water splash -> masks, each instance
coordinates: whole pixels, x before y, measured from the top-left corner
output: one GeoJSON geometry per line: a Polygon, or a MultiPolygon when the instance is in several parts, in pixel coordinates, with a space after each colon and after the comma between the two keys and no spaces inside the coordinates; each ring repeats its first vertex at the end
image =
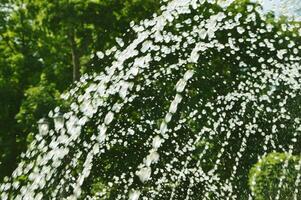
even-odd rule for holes
{"type": "MultiPolygon", "coordinates": [[[[300,140],[300,65],[300,26],[294,23],[278,24],[267,20],[260,6],[256,4],[243,1],[223,0],[174,0],[163,4],[160,15],[154,15],[153,19],[145,20],[139,24],[133,24],[131,29],[136,35],[136,39],[127,44],[118,38],[119,46],[96,54],[101,59],[112,60],[103,73],[83,76],[74,88],[62,96],[65,100],[71,102],[69,111],[64,114],[64,121],[47,131],[49,134],[37,134],[14,173],[0,187],[2,199],[132,199],[252,199],[254,195],[247,185],[248,173],[253,164],[269,153],[274,151],[300,155],[300,150],[297,145],[300,140]],[[91,194],[91,181],[100,180],[103,185],[100,192],[91,194]]],[[[279,180],[278,200],[286,177],[282,175],[279,180]]],[[[293,187],[297,195],[300,186],[300,172],[293,187]]],[[[56,116],[60,109],[49,112],[49,117],[56,116]]],[[[283,170],[289,165],[284,161],[283,170]]]]}

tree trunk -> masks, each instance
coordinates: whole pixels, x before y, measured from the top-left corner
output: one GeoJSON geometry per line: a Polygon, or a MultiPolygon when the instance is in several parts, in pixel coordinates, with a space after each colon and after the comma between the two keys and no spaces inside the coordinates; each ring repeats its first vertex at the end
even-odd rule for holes
{"type": "Polygon", "coordinates": [[[73,80],[74,82],[79,80],[80,76],[80,61],[79,56],[76,49],[72,49],[72,55],[73,71],[73,80]]]}
{"type": "Polygon", "coordinates": [[[74,32],[72,30],[69,35],[69,39],[71,47],[72,60],[73,70],[73,80],[74,82],[79,80],[80,76],[80,57],[75,40],[74,32]]]}

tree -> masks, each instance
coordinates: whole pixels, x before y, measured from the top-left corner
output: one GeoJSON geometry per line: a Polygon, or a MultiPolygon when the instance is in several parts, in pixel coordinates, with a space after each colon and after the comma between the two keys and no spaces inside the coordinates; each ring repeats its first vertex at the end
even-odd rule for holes
{"type": "Polygon", "coordinates": [[[288,200],[296,198],[299,199],[301,194],[300,193],[296,193],[295,188],[300,187],[300,179],[298,183],[300,171],[300,157],[291,155],[286,153],[270,153],[261,159],[254,165],[250,171],[249,176],[249,184],[253,194],[256,200],[275,200],[278,195],[278,199],[288,200]]]}
{"type": "Polygon", "coordinates": [[[65,38],[58,44],[63,46],[66,50],[62,51],[72,56],[73,76],[73,81],[78,81],[84,65],[88,65],[90,56],[101,50],[107,49],[115,43],[115,38],[125,32],[130,21],[137,21],[145,18],[151,15],[158,7],[158,2],[153,0],[143,1],[135,1],[131,0],[125,1],[105,1],[99,0],[97,1],[62,0],[58,1],[49,2],[37,1],[30,1],[28,4],[29,8],[35,11],[37,27],[43,27],[44,31],[47,32],[47,37],[57,40],[58,37],[65,38]]]}
{"type": "Polygon", "coordinates": [[[40,118],[47,117],[48,110],[54,110],[58,106],[64,104],[60,100],[60,92],[56,88],[54,83],[49,83],[46,79],[45,74],[41,74],[41,79],[39,84],[35,87],[31,87],[26,90],[24,94],[25,98],[20,107],[20,109],[16,117],[17,120],[20,125],[20,127],[24,132],[28,134],[35,135],[34,133],[38,131],[36,126],[37,122],[37,119],[42,119],[40,118]]]}
{"type": "Polygon", "coordinates": [[[72,103],[65,113],[65,126],[59,130],[52,129],[48,135],[37,134],[37,139],[32,142],[16,173],[1,187],[3,199],[23,196],[27,198],[83,198],[96,195],[102,192],[110,199],[137,199],[139,195],[154,199],[218,199],[228,198],[247,199],[250,192],[248,185],[248,172],[257,160],[257,156],[272,151],[287,151],[293,149],[295,154],[300,154],[300,146],[295,142],[301,139],[296,127],[300,127],[300,91],[299,54],[300,42],[296,33],[300,26],[285,22],[274,22],[273,18],[263,17],[259,6],[248,1],[236,1],[228,7],[224,6],[225,1],[217,1],[220,5],[208,1],[196,6],[193,1],[176,1],[167,8],[162,6],[162,16],[141,22],[140,26],[133,26],[127,38],[137,38],[129,46],[121,44],[113,50],[115,54],[106,53],[106,58],[98,61],[112,62],[99,74],[86,75],[63,97],[72,103]]]}
{"type": "Polygon", "coordinates": [[[78,80],[80,70],[91,73],[95,70],[103,70],[92,66],[95,59],[91,59],[91,54],[95,54],[99,50],[112,46],[115,42],[115,36],[122,34],[132,20],[136,21],[150,15],[158,6],[158,2],[150,0],[146,1],[68,1],[64,0],[56,1],[49,1],[5,0],[0,2],[0,90],[1,96],[6,97],[0,99],[0,120],[0,150],[1,154],[0,163],[0,180],[5,176],[10,174],[16,165],[20,152],[25,150],[27,145],[26,139],[29,133],[36,129],[35,122],[45,114],[45,100],[49,109],[57,103],[56,97],[70,86],[74,80],[78,80]]]}
{"type": "Polygon", "coordinates": [[[66,114],[65,127],[33,142],[18,170],[23,172],[12,177],[13,187],[9,182],[2,193],[12,198],[19,194],[28,197],[42,196],[47,198],[52,195],[58,198],[82,198],[94,195],[104,190],[109,199],[125,199],[130,196],[135,200],[139,195],[154,199],[187,199],[187,196],[197,199],[217,199],[226,198],[247,199],[250,192],[248,185],[248,173],[259,155],[273,151],[286,151],[293,145],[296,154],[300,153],[299,145],[291,142],[301,139],[296,130],[300,123],[297,119],[300,112],[300,75],[298,69],[300,41],[297,34],[298,26],[290,23],[276,22],[271,18],[262,16],[259,5],[244,1],[236,1],[228,7],[224,6],[225,1],[218,1],[221,5],[207,1],[197,6],[193,1],[175,1],[166,11],[162,5],[162,15],[133,27],[128,38],[137,38],[132,44],[114,48],[115,54],[106,54],[106,58],[98,61],[114,61],[99,74],[85,75],[64,98],[72,102],[66,114]],[[41,182],[33,180],[38,173],[41,182]],[[25,176],[26,181],[17,182],[25,176]],[[45,178],[45,169],[49,172],[45,178]],[[26,194],[19,193],[27,190],[26,194]]]}
{"type": "Polygon", "coordinates": [[[39,64],[34,57],[33,47],[30,47],[32,44],[30,39],[31,31],[27,23],[23,23],[21,19],[23,19],[24,13],[22,9],[17,9],[14,5],[9,3],[9,1],[2,1],[0,5],[1,9],[0,32],[0,51],[1,55],[0,64],[0,91],[1,95],[0,106],[1,112],[0,117],[1,121],[0,128],[0,138],[1,142],[0,147],[1,154],[0,167],[2,172],[0,178],[1,179],[6,175],[10,174],[13,169],[15,168],[18,154],[22,149],[19,142],[22,141],[23,135],[14,118],[17,113],[23,97],[22,91],[26,86],[30,80],[33,84],[35,82],[35,74],[39,72],[38,68],[39,64]],[[20,24],[19,18],[22,22],[20,24]]]}

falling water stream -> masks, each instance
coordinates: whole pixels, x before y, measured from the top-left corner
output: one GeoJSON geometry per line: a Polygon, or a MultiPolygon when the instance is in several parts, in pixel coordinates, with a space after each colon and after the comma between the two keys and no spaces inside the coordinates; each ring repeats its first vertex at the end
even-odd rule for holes
{"type": "MultiPolygon", "coordinates": [[[[22,161],[14,172],[0,187],[0,196],[2,200],[11,199],[37,200],[42,199],[128,199],[132,200],[145,199],[168,199],[172,200],[205,199],[254,199],[252,185],[256,185],[256,178],[248,187],[248,174],[253,165],[271,152],[283,152],[291,156],[300,156],[301,125],[300,112],[301,91],[300,45],[301,31],[299,23],[289,22],[275,22],[266,16],[260,5],[243,1],[223,0],[174,0],[163,1],[160,13],[137,24],[131,24],[131,30],[137,37],[129,43],[119,39],[116,46],[104,52],[98,52],[97,56],[105,63],[103,74],[83,75],[78,83],[61,97],[70,104],[68,108],[58,108],[48,113],[51,119],[64,110],[63,120],[55,122],[53,127],[44,126],[22,156],[22,161]],[[90,183],[99,179],[103,184],[102,191],[92,195],[90,183]]],[[[301,199],[300,169],[293,186],[294,190],[294,199],[301,199]]],[[[281,188],[287,187],[285,174],[279,178],[279,182],[276,199],[281,199],[281,188]]],[[[283,162],[282,169],[287,170],[289,160],[283,162]]],[[[295,168],[301,169],[301,161],[295,168]]]]}

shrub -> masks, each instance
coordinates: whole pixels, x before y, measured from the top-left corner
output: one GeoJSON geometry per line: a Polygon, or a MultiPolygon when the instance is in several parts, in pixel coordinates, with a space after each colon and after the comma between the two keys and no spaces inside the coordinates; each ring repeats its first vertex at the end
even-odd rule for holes
{"type": "Polygon", "coordinates": [[[300,175],[300,157],[296,156],[286,153],[271,153],[264,157],[255,164],[250,171],[249,178],[249,183],[252,193],[256,200],[272,200],[277,199],[286,200],[294,199],[295,194],[298,200],[301,198],[301,195],[296,188],[300,188],[300,177],[298,177],[298,171],[300,175]]]}

